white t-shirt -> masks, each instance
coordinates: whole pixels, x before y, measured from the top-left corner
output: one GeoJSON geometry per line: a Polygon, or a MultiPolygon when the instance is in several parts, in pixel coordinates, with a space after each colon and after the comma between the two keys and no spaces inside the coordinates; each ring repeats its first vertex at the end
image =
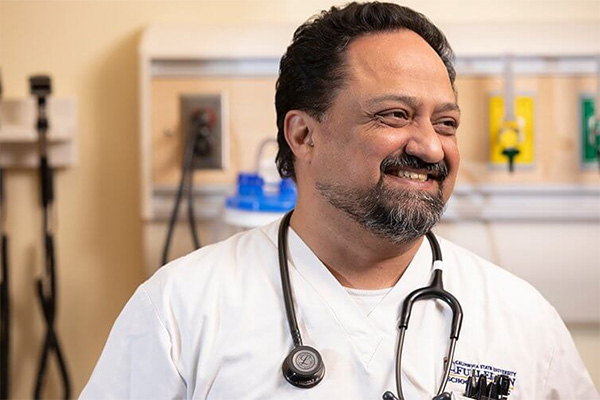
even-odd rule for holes
{"type": "MultiPolygon", "coordinates": [[[[292,387],[282,376],[281,364],[293,347],[284,307],[278,262],[277,243],[278,221],[267,226],[239,234],[223,242],[205,247],[165,266],[138,288],[115,323],[101,357],[81,397],[85,399],[208,399],[212,400],[257,399],[316,399],[377,400],[387,390],[395,391],[395,363],[399,316],[403,300],[412,291],[430,282],[432,259],[429,245],[425,239],[412,262],[399,281],[367,315],[293,230],[289,230],[289,254],[290,276],[298,321],[304,343],[317,349],[323,358],[326,370],[323,381],[310,390],[292,387]]],[[[509,400],[563,399],[592,400],[600,399],[565,327],[553,307],[530,285],[498,267],[447,241],[439,239],[445,264],[444,285],[461,303],[465,316],[446,390],[461,395],[464,391],[464,382],[473,367],[489,376],[500,373],[507,374],[513,383],[509,400]]],[[[431,399],[440,384],[449,337],[451,314],[447,306],[435,299],[415,303],[405,340],[402,364],[402,381],[406,399],[431,399]]]]}
{"type": "Polygon", "coordinates": [[[387,288],[375,290],[366,290],[350,288],[345,287],[345,290],[355,302],[363,312],[363,314],[367,317],[373,312],[385,297],[391,290],[393,288],[387,288]]]}

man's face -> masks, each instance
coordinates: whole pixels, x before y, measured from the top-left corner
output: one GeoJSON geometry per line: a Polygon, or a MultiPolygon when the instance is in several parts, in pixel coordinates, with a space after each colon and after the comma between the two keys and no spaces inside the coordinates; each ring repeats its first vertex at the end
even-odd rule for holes
{"type": "Polygon", "coordinates": [[[453,191],[459,163],[459,155],[455,136],[460,116],[455,95],[443,62],[431,47],[413,31],[403,30],[363,36],[352,42],[347,50],[345,84],[338,92],[332,105],[313,133],[314,156],[311,162],[312,177],[318,191],[324,199],[336,208],[343,211],[375,234],[396,243],[409,242],[424,234],[439,220],[445,204],[453,191]]]}

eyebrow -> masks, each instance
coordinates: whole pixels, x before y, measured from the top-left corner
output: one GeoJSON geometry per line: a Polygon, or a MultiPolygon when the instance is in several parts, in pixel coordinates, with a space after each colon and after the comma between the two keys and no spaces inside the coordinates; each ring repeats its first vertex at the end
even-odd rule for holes
{"type": "MultiPolygon", "coordinates": [[[[374,106],[380,103],[387,101],[398,101],[402,102],[406,104],[412,108],[418,108],[422,105],[422,101],[417,98],[413,96],[389,94],[390,95],[385,95],[368,100],[367,103],[370,106],[374,106]]],[[[434,112],[439,113],[439,112],[454,111],[461,112],[460,108],[457,103],[443,103],[435,107],[434,112]]]]}
{"type": "Polygon", "coordinates": [[[434,112],[438,112],[455,111],[459,113],[460,115],[461,111],[460,108],[457,103],[444,103],[440,105],[435,107],[434,112]]]}

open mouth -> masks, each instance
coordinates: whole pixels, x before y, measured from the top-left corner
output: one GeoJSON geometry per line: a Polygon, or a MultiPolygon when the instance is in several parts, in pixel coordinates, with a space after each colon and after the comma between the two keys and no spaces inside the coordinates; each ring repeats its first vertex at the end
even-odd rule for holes
{"type": "Polygon", "coordinates": [[[386,174],[414,181],[423,182],[430,180],[439,180],[438,174],[435,174],[423,171],[418,171],[396,168],[389,168],[384,171],[385,175],[386,174]]]}
{"type": "Polygon", "coordinates": [[[436,181],[441,185],[448,175],[448,170],[445,162],[441,161],[436,163],[428,163],[416,157],[405,153],[400,156],[389,156],[384,159],[381,164],[381,169],[382,173],[417,183],[423,183],[431,181],[436,181]]]}

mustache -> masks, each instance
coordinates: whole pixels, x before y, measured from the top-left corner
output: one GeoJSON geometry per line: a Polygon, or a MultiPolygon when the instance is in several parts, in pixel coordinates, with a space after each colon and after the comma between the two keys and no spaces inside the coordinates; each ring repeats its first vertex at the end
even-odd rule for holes
{"type": "Polygon", "coordinates": [[[381,172],[384,173],[390,170],[397,170],[405,168],[409,168],[426,171],[430,175],[436,180],[441,182],[447,178],[448,174],[448,169],[446,164],[443,160],[437,163],[429,163],[415,156],[404,153],[403,155],[397,156],[391,155],[385,158],[381,163],[381,172]]]}

